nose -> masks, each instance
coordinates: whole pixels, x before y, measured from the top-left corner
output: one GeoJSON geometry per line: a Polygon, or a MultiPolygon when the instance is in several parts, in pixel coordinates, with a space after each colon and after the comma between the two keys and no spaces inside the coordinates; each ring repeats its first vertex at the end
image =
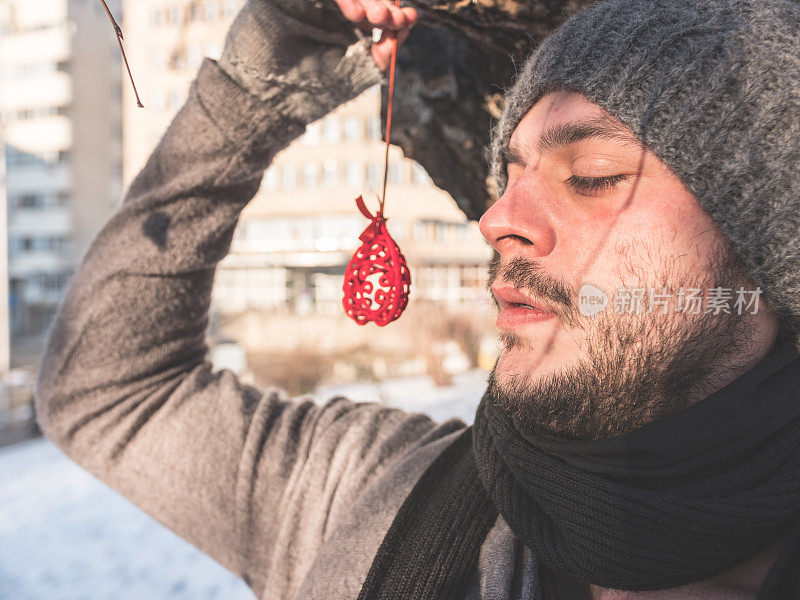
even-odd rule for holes
{"type": "Polygon", "coordinates": [[[484,213],[479,222],[480,231],[490,245],[502,255],[507,252],[523,252],[527,256],[543,257],[548,255],[553,251],[556,241],[556,234],[548,214],[546,198],[547,191],[534,174],[523,173],[508,186],[502,196],[484,213]]]}

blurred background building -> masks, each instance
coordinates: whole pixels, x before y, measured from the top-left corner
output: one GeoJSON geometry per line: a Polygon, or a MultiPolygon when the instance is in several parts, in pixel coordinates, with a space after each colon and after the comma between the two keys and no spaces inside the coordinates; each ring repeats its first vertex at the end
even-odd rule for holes
{"type": "Polygon", "coordinates": [[[24,339],[42,337],[83,250],[116,203],[121,191],[122,130],[121,125],[121,74],[116,43],[101,5],[94,0],[1,0],[0,5],[0,116],[6,168],[4,189],[7,206],[7,220],[9,330],[14,342],[14,360],[20,363],[31,357],[24,339]]]}
{"type": "MultiPolygon", "coordinates": [[[[305,134],[277,157],[266,173],[260,191],[243,214],[230,254],[219,267],[214,293],[212,334],[215,361],[261,383],[277,383],[298,394],[322,383],[429,373],[439,382],[476,365],[491,366],[496,350],[489,297],[483,286],[491,253],[474,223],[468,222],[448,195],[435,187],[421,167],[392,147],[386,210],[389,228],[407,258],[412,274],[410,305],[401,319],[384,328],[358,326],[344,315],[341,303],[344,270],[367,223],[353,202],[360,193],[374,211],[384,175],[378,86],[308,128],[305,134]]],[[[7,256],[0,255],[0,269],[7,269],[7,290],[0,285],[0,302],[8,311],[0,316],[0,372],[17,366],[13,387],[29,389],[46,330],[82,253],[144,163],[180,106],[204,57],[219,58],[226,31],[245,0],[113,0],[107,3],[124,30],[126,51],[145,109],[137,108],[110,23],[99,0],[0,0],[0,131],[6,176],[0,170],[0,202],[7,204],[7,256]]]]}
{"type": "MultiPolygon", "coordinates": [[[[84,249],[120,197],[122,172],[121,72],[116,41],[102,5],[94,0],[0,0],[0,139],[5,173],[0,182],[6,240],[0,267],[5,269],[4,286],[0,287],[4,310],[0,332],[4,390],[11,389],[13,396],[27,396],[33,370],[40,353],[43,337],[84,249]],[[20,369],[7,374],[8,366],[20,369]]],[[[9,410],[19,409],[25,416],[30,410],[28,401],[11,400],[4,393],[0,417],[9,410]]],[[[112,10],[120,10],[119,0],[108,2],[112,10]]]]}
{"type": "MultiPolygon", "coordinates": [[[[493,359],[491,306],[484,285],[491,252],[474,223],[467,222],[449,195],[436,188],[419,165],[403,157],[398,147],[392,147],[386,208],[389,228],[407,258],[412,274],[410,305],[403,317],[386,328],[360,327],[344,315],[341,302],[344,270],[367,223],[353,203],[360,193],[374,211],[382,183],[384,146],[381,140],[380,89],[376,86],[311,126],[301,138],[277,156],[266,173],[260,191],[243,213],[230,253],[218,270],[214,293],[214,328],[221,364],[252,375],[262,383],[278,383],[297,393],[330,379],[347,380],[434,371],[446,382],[447,372],[476,365],[483,342],[487,364],[493,359]],[[458,329],[461,342],[454,344],[449,332],[458,329]],[[321,366],[315,374],[309,365],[321,366]]],[[[181,104],[204,57],[218,58],[229,26],[244,0],[190,0],[169,3],[162,0],[123,0],[124,24],[128,54],[146,110],[137,109],[131,87],[124,85],[124,183],[129,183],[142,166],[181,104]]]]}

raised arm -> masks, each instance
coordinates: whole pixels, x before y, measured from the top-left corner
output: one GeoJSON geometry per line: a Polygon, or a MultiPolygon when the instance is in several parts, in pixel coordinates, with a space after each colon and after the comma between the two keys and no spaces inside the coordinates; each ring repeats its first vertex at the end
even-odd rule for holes
{"type": "Polygon", "coordinates": [[[290,401],[275,390],[262,391],[241,383],[229,372],[211,372],[205,338],[215,265],[226,254],[240,211],[257,191],[264,169],[276,153],[304,131],[305,126],[381,79],[365,41],[351,46],[357,39],[341,16],[304,0],[287,5],[251,0],[236,20],[220,64],[206,59],[182,108],[130,190],[123,204],[102,230],[77,271],[51,331],[37,386],[37,411],[42,428],[69,456],[182,536],[243,577],[261,594],[270,582],[270,598],[291,593],[326,534],[367,483],[397,457],[435,428],[429,418],[337,398],[320,407],[309,401],[290,401]]]}

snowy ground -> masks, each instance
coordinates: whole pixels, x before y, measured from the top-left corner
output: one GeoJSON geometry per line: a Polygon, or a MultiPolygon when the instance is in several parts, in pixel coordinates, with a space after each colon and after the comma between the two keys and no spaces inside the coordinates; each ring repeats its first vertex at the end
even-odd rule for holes
{"type": "MultiPolygon", "coordinates": [[[[0,600],[252,600],[253,596],[245,585],[219,565],[155,522],[132,505],[72,463],[47,441],[34,440],[0,450],[0,600]]],[[[474,371],[457,377],[452,386],[437,388],[426,378],[411,378],[386,382],[322,388],[313,395],[321,401],[339,393],[357,400],[378,400],[412,411],[426,412],[439,421],[456,415],[469,423],[486,384],[486,372],[474,371]]]]}

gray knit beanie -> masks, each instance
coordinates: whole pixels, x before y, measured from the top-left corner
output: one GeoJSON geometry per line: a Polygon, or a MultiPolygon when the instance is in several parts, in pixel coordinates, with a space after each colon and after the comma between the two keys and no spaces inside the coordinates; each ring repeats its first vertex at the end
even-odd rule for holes
{"type": "Polygon", "coordinates": [[[489,150],[492,173],[502,194],[506,184],[506,164],[501,151],[525,114],[546,93],[559,89],[576,90],[623,122],[680,178],[724,233],[755,283],[762,288],[762,297],[778,315],[783,332],[800,343],[800,2],[788,0],[612,0],[599,2],[569,19],[549,36],[531,56],[508,95],[504,112],[495,130],[489,150]]]}

